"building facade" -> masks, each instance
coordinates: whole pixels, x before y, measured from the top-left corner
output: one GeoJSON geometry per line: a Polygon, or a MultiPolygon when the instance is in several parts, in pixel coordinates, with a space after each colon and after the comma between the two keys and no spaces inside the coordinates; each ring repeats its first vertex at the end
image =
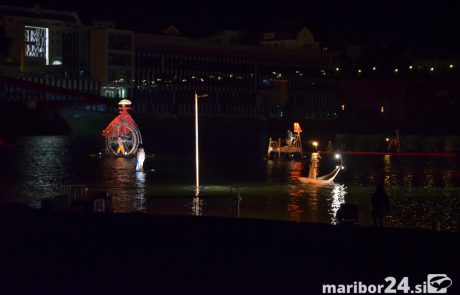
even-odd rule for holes
{"type": "Polygon", "coordinates": [[[228,115],[229,112],[238,112],[239,107],[244,109],[246,113],[257,115],[282,117],[284,116],[305,118],[328,119],[334,118],[337,101],[335,95],[335,80],[330,75],[328,56],[321,52],[301,49],[266,48],[252,45],[224,44],[161,37],[143,34],[135,34],[135,69],[133,97],[148,109],[150,104],[172,103],[178,107],[191,108],[193,92],[206,93],[209,97],[202,103],[218,114],[228,115]]]}
{"type": "Polygon", "coordinates": [[[87,71],[89,63],[87,46],[88,42],[86,30],[76,13],[70,12],[65,12],[43,9],[38,6],[32,8],[28,8],[0,5],[0,18],[5,37],[9,41],[9,45],[3,65],[9,67],[10,72],[22,73],[27,72],[31,73],[36,72],[47,72],[64,68],[68,71],[68,75],[78,78],[80,71],[87,71]]]}
{"type": "MultiPolygon", "coordinates": [[[[193,39],[183,36],[175,26],[169,26],[148,34],[116,29],[112,23],[99,23],[83,24],[76,13],[46,10],[39,7],[23,8],[0,6],[0,14],[6,35],[12,42],[1,72],[35,81],[43,76],[66,80],[96,80],[100,88],[100,94],[113,99],[130,98],[134,100],[135,111],[157,114],[189,115],[192,111],[193,97],[195,92],[208,94],[208,98],[202,101],[203,114],[216,116],[267,117],[289,117],[319,119],[334,119],[337,102],[335,91],[335,80],[331,74],[329,58],[326,53],[317,50],[317,44],[307,27],[296,33],[295,40],[279,39],[290,36],[278,34],[259,43],[255,38],[251,44],[237,44],[237,39],[246,34],[239,31],[227,31],[220,34],[221,38],[193,39]],[[282,40],[281,46],[273,45],[282,40]]],[[[66,81],[58,85],[69,85],[66,81]]]]}

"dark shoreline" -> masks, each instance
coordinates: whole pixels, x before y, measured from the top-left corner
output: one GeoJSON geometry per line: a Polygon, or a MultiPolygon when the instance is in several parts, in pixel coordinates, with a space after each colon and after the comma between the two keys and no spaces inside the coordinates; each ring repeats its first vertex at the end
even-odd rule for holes
{"type": "MultiPolygon", "coordinates": [[[[364,118],[342,118],[328,120],[275,118],[267,118],[209,117],[200,117],[204,125],[199,128],[207,128],[214,132],[219,130],[244,128],[252,132],[267,132],[274,135],[285,136],[285,131],[292,128],[293,122],[299,122],[304,131],[314,136],[323,136],[328,137],[338,134],[354,134],[358,135],[379,134],[386,134],[393,136],[396,128],[400,129],[401,135],[438,135],[442,136],[453,135],[460,135],[456,122],[408,122],[397,124],[385,120],[364,118]]],[[[117,113],[97,112],[77,110],[77,112],[88,113],[88,117],[79,122],[63,115],[59,109],[43,107],[29,108],[25,104],[6,102],[4,106],[4,114],[0,119],[3,135],[69,135],[74,134],[91,135],[99,135],[102,130],[117,113]],[[91,127],[97,130],[90,131],[91,127]]],[[[141,114],[133,112],[132,115],[137,122],[141,130],[150,130],[160,134],[167,127],[172,132],[180,131],[193,124],[193,116],[178,116],[169,113],[157,114],[141,114]]]]}
{"type": "Polygon", "coordinates": [[[20,205],[1,205],[0,213],[2,239],[1,248],[1,289],[62,293],[91,294],[107,291],[111,293],[136,293],[152,291],[194,293],[233,294],[237,293],[286,294],[297,292],[304,294],[321,294],[321,285],[326,283],[343,284],[359,281],[367,283],[384,283],[384,278],[391,275],[399,279],[407,275],[412,285],[425,280],[427,274],[447,274],[454,282],[448,293],[457,294],[460,276],[458,271],[460,240],[460,234],[420,230],[378,229],[355,226],[342,226],[261,220],[206,217],[162,216],[135,214],[91,215],[46,213],[20,205]]]}

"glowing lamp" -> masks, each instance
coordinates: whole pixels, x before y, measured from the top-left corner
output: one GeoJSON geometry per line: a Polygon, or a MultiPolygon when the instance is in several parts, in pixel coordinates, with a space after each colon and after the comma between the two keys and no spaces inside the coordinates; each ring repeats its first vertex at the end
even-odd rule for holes
{"type": "Polygon", "coordinates": [[[312,143],[315,148],[318,146],[318,142],[316,141],[315,141],[312,143]]]}
{"type": "Polygon", "coordinates": [[[121,106],[125,106],[129,105],[128,106],[132,104],[132,103],[131,101],[127,99],[125,99],[121,100],[118,104],[121,106]]]}
{"type": "Polygon", "coordinates": [[[386,139],[387,143],[389,140],[388,136],[386,139]]]}
{"type": "Polygon", "coordinates": [[[335,158],[338,159],[342,158],[341,157],[341,155],[339,154],[335,154],[335,158]]]}
{"type": "Polygon", "coordinates": [[[299,123],[295,122],[294,125],[293,130],[295,131],[293,132],[300,133],[302,132],[302,130],[299,123]]]}

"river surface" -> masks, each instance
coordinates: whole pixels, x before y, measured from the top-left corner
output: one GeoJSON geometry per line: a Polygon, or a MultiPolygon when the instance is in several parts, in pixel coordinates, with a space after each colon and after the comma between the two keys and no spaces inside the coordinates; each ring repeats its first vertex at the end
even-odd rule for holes
{"type": "MultiPolygon", "coordinates": [[[[265,150],[239,146],[224,151],[216,148],[216,143],[208,144],[204,142],[201,154],[201,195],[228,195],[231,186],[239,186],[242,199],[239,206],[239,215],[244,218],[255,218],[322,223],[334,223],[334,215],[342,202],[356,203],[360,210],[360,225],[371,225],[370,198],[379,179],[384,179],[391,202],[391,209],[385,226],[408,228],[432,228],[433,220],[438,220],[443,231],[460,231],[460,166],[458,158],[374,155],[343,155],[345,169],[338,175],[333,184],[320,187],[298,183],[297,177],[308,175],[308,160],[263,160],[265,150]]],[[[2,165],[0,172],[0,196],[2,202],[18,202],[40,208],[41,199],[58,195],[63,185],[80,184],[102,188],[113,196],[115,212],[149,211],[149,207],[156,198],[174,198],[194,196],[194,169],[193,146],[184,143],[184,153],[162,151],[157,155],[154,143],[146,146],[145,173],[134,172],[135,159],[106,157],[98,155],[102,145],[101,139],[92,137],[81,138],[62,136],[19,137],[5,141],[0,148],[0,161],[2,165]]],[[[322,156],[319,175],[329,173],[338,163],[331,154],[322,156]]],[[[194,211],[191,202],[184,210],[194,211]]]]}

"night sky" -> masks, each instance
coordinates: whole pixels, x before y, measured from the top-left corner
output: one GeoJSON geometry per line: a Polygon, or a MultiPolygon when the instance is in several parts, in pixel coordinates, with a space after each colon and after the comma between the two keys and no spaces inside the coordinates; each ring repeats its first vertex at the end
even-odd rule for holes
{"type": "Polygon", "coordinates": [[[143,1],[139,0],[121,1],[95,1],[83,0],[72,3],[66,1],[44,0],[6,0],[7,4],[29,6],[39,3],[45,8],[55,9],[74,10],[84,16],[107,20],[114,19],[119,28],[140,26],[148,20],[157,20],[167,23],[175,23],[184,34],[195,36],[205,35],[223,29],[235,29],[259,31],[267,27],[288,22],[305,25],[310,28],[317,40],[322,41],[344,40],[360,43],[387,43],[396,48],[407,49],[430,54],[452,54],[460,52],[458,9],[454,1],[397,1],[393,0],[379,1],[347,1],[343,0],[315,1],[215,1],[206,0],[188,1],[169,0],[165,1],[143,1]]]}

